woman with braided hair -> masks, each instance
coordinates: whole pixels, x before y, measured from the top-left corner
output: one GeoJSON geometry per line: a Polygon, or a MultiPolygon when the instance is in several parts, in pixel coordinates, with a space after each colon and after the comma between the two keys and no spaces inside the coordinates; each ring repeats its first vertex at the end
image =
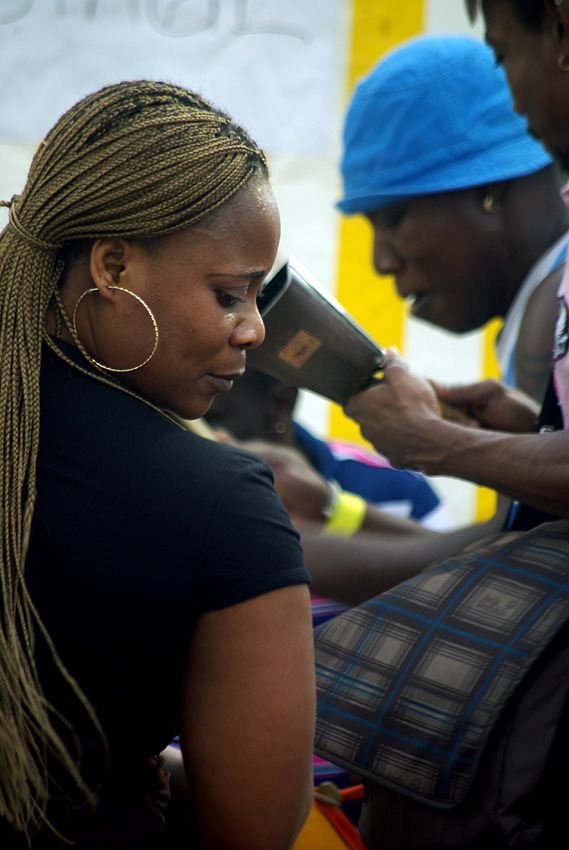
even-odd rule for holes
{"type": "Polygon", "coordinates": [[[274,490],[269,466],[250,454],[197,436],[182,421],[203,416],[217,392],[227,391],[244,370],[247,350],[262,343],[264,332],[255,299],[274,259],[279,237],[279,219],[263,153],[238,125],[193,92],[163,83],[140,81],[112,85],[81,100],[56,123],[36,152],[24,191],[9,202],[9,222],[0,237],[1,594],[0,641],[0,846],[103,848],[289,848],[310,807],[314,693],[311,623],[306,571],[296,534],[274,490]],[[178,845],[168,806],[171,788],[160,752],[179,733],[190,802],[184,812],[185,841],[178,845]]]}

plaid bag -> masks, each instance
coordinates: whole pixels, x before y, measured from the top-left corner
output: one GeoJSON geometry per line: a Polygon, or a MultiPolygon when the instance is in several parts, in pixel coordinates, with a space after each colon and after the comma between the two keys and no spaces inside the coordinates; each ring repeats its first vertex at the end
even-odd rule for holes
{"type": "MultiPolygon", "coordinates": [[[[518,688],[569,621],[569,521],[546,523],[528,532],[509,532],[490,538],[328,622],[315,632],[317,688],[317,721],[315,753],[371,781],[437,808],[457,806],[467,793],[491,732],[518,688]]],[[[556,709],[564,705],[569,689],[569,677],[562,666],[549,690],[556,709]]],[[[544,748],[551,746],[549,731],[535,744],[544,748]]],[[[556,718],[549,718],[547,724],[555,731],[556,718]]]]}

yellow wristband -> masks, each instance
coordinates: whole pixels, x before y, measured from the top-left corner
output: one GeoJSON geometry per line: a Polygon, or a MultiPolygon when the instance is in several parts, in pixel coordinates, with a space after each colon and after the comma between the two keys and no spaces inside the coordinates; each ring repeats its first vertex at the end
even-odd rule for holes
{"type": "Polygon", "coordinates": [[[367,510],[367,503],[363,498],[355,494],[344,491],[341,491],[337,497],[334,508],[322,529],[321,533],[347,537],[351,536],[361,529],[367,510]]]}

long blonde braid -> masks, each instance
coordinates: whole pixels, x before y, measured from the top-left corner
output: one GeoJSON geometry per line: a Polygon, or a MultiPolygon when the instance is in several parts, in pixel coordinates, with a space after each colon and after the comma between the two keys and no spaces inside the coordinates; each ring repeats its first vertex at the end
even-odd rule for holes
{"type": "MultiPolygon", "coordinates": [[[[39,441],[40,409],[39,378],[46,312],[50,304],[57,306],[57,293],[70,243],[107,236],[143,239],[165,235],[199,221],[233,196],[254,173],[267,167],[263,153],[240,127],[198,95],[167,83],[136,81],[109,86],[83,99],[65,114],[43,140],[32,162],[24,191],[10,201],[10,219],[0,238],[0,437],[2,449],[0,506],[1,514],[0,575],[2,602],[0,622],[0,817],[12,823],[15,832],[30,838],[44,820],[50,791],[46,764],[49,753],[80,783],[78,768],[55,730],[51,710],[44,697],[34,662],[34,640],[39,631],[49,641],[25,587],[25,562],[35,501],[35,472],[39,441]]],[[[58,660],[55,646],[51,649],[61,674],[74,684],[58,660]]],[[[76,693],[89,711],[88,703],[75,685],[76,693]]]]}

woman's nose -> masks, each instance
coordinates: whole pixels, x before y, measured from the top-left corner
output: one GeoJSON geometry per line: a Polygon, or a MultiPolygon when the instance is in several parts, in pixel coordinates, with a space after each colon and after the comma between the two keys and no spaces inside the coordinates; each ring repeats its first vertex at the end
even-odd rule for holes
{"type": "Polygon", "coordinates": [[[265,327],[255,301],[240,318],[233,332],[231,339],[232,344],[239,347],[251,349],[260,346],[265,337],[265,327]]]}

